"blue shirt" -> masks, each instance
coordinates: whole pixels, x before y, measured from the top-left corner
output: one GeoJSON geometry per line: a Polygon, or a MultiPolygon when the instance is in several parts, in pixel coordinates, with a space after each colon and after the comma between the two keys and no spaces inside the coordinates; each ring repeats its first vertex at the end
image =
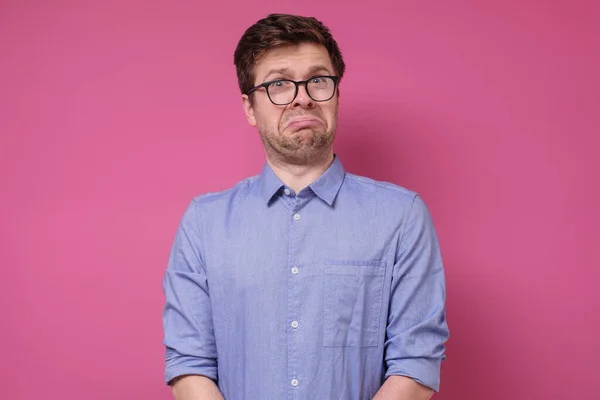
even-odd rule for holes
{"type": "Polygon", "coordinates": [[[216,381],[226,400],[297,399],[371,399],[389,375],[405,375],[435,390],[439,390],[440,364],[445,357],[445,343],[449,334],[445,316],[445,278],[436,233],[426,206],[417,194],[399,186],[346,173],[337,155],[333,162],[319,179],[298,193],[285,186],[266,163],[260,175],[243,180],[229,190],[197,196],[187,207],[175,237],[163,283],[166,300],[163,317],[166,358],[165,379],[167,383],[179,375],[190,374],[204,375],[216,381]]]}

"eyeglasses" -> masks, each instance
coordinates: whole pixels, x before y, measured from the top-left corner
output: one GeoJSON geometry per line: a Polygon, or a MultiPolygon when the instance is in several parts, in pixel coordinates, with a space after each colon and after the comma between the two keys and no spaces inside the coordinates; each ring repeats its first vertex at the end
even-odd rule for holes
{"type": "Polygon", "coordinates": [[[316,102],[322,102],[330,100],[334,95],[339,79],[337,76],[316,76],[304,81],[296,81],[285,79],[279,79],[262,83],[249,90],[245,95],[249,95],[260,88],[264,87],[271,102],[276,105],[286,105],[292,103],[298,94],[298,89],[299,85],[305,85],[306,91],[309,97],[316,102]]]}

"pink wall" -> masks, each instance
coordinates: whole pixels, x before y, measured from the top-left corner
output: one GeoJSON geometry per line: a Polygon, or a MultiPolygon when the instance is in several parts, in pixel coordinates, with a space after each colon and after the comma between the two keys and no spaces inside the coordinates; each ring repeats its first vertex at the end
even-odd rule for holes
{"type": "Polygon", "coordinates": [[[212,13],[201,2],[133,1],[2,1],[0,5],[0,282],[1,320],[0,399],[170,399],[162,380],[162,277],[174,232],[187,202],[198,193],[225,188],[246,176],[258,173],[264,158],[257,134],[245,124],[231,59],[236,42],[247,26],[270,11],[315,14],[331,27],[345,55],[349,70],[342,84],[340,127],[336,150],[349,171],[399,183],[421,193],[430,207],[439,233],[447,268],[449,324],[452,330],[438,400],[598,399],[600,305],[599,210],[599,183],[600,14],[597,1],[465,1],[368,1],[368,7],[349,9],[346,1],[307,1],[215,2],[212,13]]]}

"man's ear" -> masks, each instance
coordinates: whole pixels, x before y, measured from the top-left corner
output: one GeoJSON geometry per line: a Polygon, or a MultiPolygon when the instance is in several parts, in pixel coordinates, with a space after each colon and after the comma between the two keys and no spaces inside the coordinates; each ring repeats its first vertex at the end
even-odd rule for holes
{"type": "Polygon", "coordinates": [[[251,100],[248,95],[244,94],[242,96],[242,103],[247,120],[249,124],[250,125],[254,127],[256,126],[256,120],[254,114],[254,108],[251,100]]]}

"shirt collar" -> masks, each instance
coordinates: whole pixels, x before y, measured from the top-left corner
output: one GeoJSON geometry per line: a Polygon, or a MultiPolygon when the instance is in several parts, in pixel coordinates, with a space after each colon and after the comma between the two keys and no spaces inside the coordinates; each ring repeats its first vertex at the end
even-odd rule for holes
{"type": "MultiPolygon", "coordinates": [[[[342,184],[345,176],[345,171],[338,156],[334,154],[334,160],[325,172],[319,178],[309,185],[309,188],[320,198],[330,206],[332,206],[342,184]]],[[[268,205],[276,194],[280,194],[282,189],[285,185],[283,183],[272,170],[268,163],[265,163],[259,178],[259,186],[260,194],[268,205]]]]}
{"type": "Polygon", "coordinates": [[[282,182],[273,171],[270,166],[266,161],[259,177],[259,188],[260,194],[264,200],[266,204],[269,204],[276,193],[279,193],[281,189],[284,185],[282,182]]]}
{"type": "Polygon", "coordinates": [[[334,160],[327,170],[315,181],[311,184],[309,186],[317,196],[327,203],[331,207],[335,199],[344,180],[345,175],[345,171],[338,156],[334,154],[334,160]]]}

